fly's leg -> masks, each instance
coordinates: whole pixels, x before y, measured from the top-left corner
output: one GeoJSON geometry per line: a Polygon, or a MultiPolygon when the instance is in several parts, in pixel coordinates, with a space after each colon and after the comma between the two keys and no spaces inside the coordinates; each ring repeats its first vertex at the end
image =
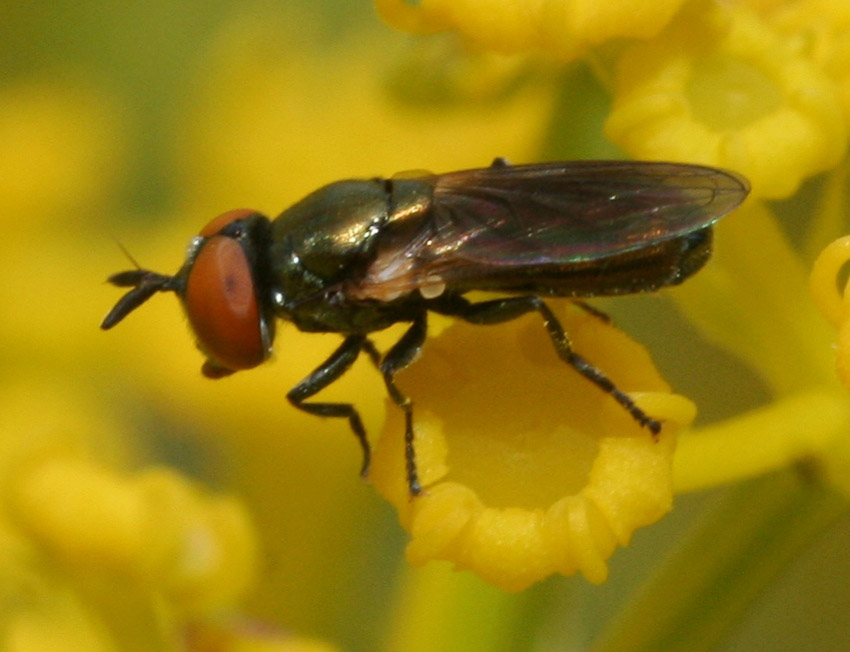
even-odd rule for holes
{"type": "Polygon", "coordinates": [[[412,401],[398,389],[394,379],[395,374],[406,367],[417,357],[424,343],[427,330],[427,322],[426,313],[422,312],[414,321],[411,326],[394,346],[385,355],[379,366],[390,398],[404,411],[405,419],[405,450],[406,468],[408,487],[411,497],[419,495],[422,490],[417,471],[415,457],[412,401]]]}
{"type": "Polygon", "coordinates": [[[364,338],[361,348],[369,357],[371,361],[376,368],[380,369],[380,365],[381,355],[374,343],[367,338],[364,338]]]}
{"type": "Polygon", "coordinates": [[[424,342],[426,331],[426,321],[422,315],[388,353],[385,359],[381,361],[381,355],[371,340],[365,338],[361,347],[381,373],[391,399],[404,410],[406,423],[405,430],[405,447],[406,469],[409,492],[411,496],[415,496],[422,492],[416,469],[412,412],[412,403],[410,399],[400,392],[394,380],[394,374],[409,365],[420,351],[424,342]]]}
{"type": "Polygon", "coordinates": [[[584,301],[580,300],[573,300],[573,304],[580,308],[589,314],[595,317],[604,323],[608,324],[612,324],[612,319],[607,313],[584,301]]]}
{"type": "Polygon", "coordinates": [[[356,360],[366,340],[365,336],[359,335],[347,336],[335,352],[323,363],[287,393],[287,397],[293,406],[307,413],[324,417],[340,417],[347,418],[351,428],[358,440],[362,449],[363,459],[360,474],[364,477],[368,474],[371,450],[360,416],[352,404],[344,403],[314,402],[307,403],[303,402],[341,377],[356,360]]]}
{"type": "Polygon", "coordinates": [[[495,324],[511,320],[529,312],[536,311],[542,315],[545,326],[559,357],[583,376],[614,398],[640,425],[647,428],[656,436],[660,431],[662,425],[643,411],[599,369],[573,351],[570,341],[562,326],[545,302],[537,294],[472,303],[462,297],[453,296],[442,304],[432,304],[432,309],[443,314],[454,315],[474,324],[495,324]]]}

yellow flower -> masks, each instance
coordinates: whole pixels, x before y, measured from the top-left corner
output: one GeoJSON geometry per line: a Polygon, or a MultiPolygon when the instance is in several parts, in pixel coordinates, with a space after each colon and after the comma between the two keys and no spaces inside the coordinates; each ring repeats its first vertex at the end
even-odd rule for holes
{"type": "Polygon", "coordinates": [[[132,453],[117,434],[121,426],[93,410],[89,402],[67,388],[29,379],[0,387],[0,403],[4,416],[0,478],[3,500],[0,536],[4,553],[0,558],[6,605],[17,605],[4,613],[0,648],[25,651],[42,649],[39,645],[67,643],[69,649],[126,649],[130,639],[156,650],[190,622],[225,609],[235,609],[255,579],[256,547],[254,530],[243,506],[235,498],[211,496],[172,470],[153,469],[135,474],[120,470],[132,453]]]}
{"type": "Polygon", "coordinates": [[[607,574],[606,560],[619,545],[626,545],[635,529],[660,518],[671,506],[671,463],[677,430],[691,421],[695,411],[688,400],[672,394],[653,368],[646,351],[598,317],[573,308],[562,316],[576,350],[605,372],[647,412],[666,423],[657,442],[611,398],[558,359],[537,315],[476,333],[473,326],[454,324],[428,343],[422,359],[398,376],[400,385],[414,400],[417,466],[426,491],[411,501],[407,489],[402,441],[403,419],[393,406],[375,451],[371,481],[395,506],[412,537],[407,549],[408,561],[418,565],[433,559],[447,559],[507,590],[517,591],[553,573],[570,574],[580,571],[593,582],[602,582],[607,574]]]}
{"type": "Polygon", "coordinates": [[[475,46],[502,52],[515,52],[540,48],[561,58],[573,59],[589,47],[617,38],[652,38],[667,23],[682,4],[684,0],[660,0],[649,4],[637,1],[602,3],[591,0],[538,0],[534,2],[517,2],[510,0],[495,2],[478,2],[474,0],[425,0],[414,5],[403,0],[375,0],[375,4],[383,19],[398,29],[421,33],[455,30],[475,46]]]}
{"type": "MultiPolygon", "coordinates": [[[[850,236],[845,236],[834,241],[821,252],[813,267],[810,279],[813,298],[823,314],[837,330],[835,346],[837,376],[846,388],[850,391],[850,291],[850,283],[844,282],[844,288],[839,292],[838,281],[850,258],[850,236]]],[[[845,414],[843,419],[831,419],[841,430],[828,447],[824,447],[823,463],[827,474],[833,483],[850,493],[850,439],[846,435],[846,427],[850,419],[845,414]]]]}
{"type": "Polygon", "coordinates": [[[784,0],[773,6],[761,7],[768,22],[787,39],[799,53],[815,62],[830,78],[836,84],[845,120],[850,120],[850,4],[842,0],[784,0]]]}
{"type": "MultiPolygon", "coordinates": [[[[593,639],[597,652],[717,644],[764,583],[845,507],[850,483],[850,399],[833,375],[849,376],[841,244],[825,252],[812,277],[812,291],[833,318],[837,337],[813,310],[805,282],[809,260],[846,228],[846,170],[834,168],[846,151],[848,110],[848,4],[842,0],[666,0],[661,2],[380,0],[388,21],[420,31],[450,30],[433,51],[387,30],[353,3],[291,2],[239,17],[206,9],[201,22],[161,12],[152,23],[147,6],[94,0],[95,12],[9,11],[0,33],[21,63],[0,93],[0,209],[9,246],[3,259],[3,369],[16,382],[2,386],[0,578],[6,610],[0,622],[0,648],[21,652],[44,649],[299,650],[329,646],[288,636],[287,628],[330,636],[346,648],[395,650],[501,649],[521,641],[561,650],[593,639]],[[572,308],[563,319],[577,347],[651,414],[666,421],[658,443],[609,398],[557,359],[536,316],[490,329],[435,322],[421,361],[399,376],[399,386],[414,399],[418,462],[427,493],[410,501],[405,483],[401,415],[392,403],[371,478],[411,532],[407,558],[425,568],[394,567],[404,545],[393,518],[357,476],[359,446],[343,424],[302,415],[286,403],[285,392],[327,356],[340,340],[280,327],[275,362],[224,381],[206,381],[174,297],[157,297],[108,337],[95,326],[119,292],[102,282],[107,274],[130,266],[108,237],[114,233],[146,267],[173,273],[187,241],[213,215],[240,205],[276,213],[320,184],[343,177],[387,175],[412,166],[440,171],[485,165],[497,154],[518,161],[632,156],[685,159],[728,166],[750,177],[757,199],[717,225],[713,261],[669,297],[613,301],[617,322],[637,329],[673,386],[697,400],[702,421],[687,429],[694,407],[671,393],[639,350],[602,322],[572,308]],[[675,493],[723,486],[724,490],[680,501],[687,519],[667,519],[620,554],[604,589],[554,578],[519,595],[507,594],[549,575],[580,572],[595,583],[605,578],[609,555],[639,526],[662,516],[675,493]],[[661,579],[640,598],[624,599],[636,574],[630,562],[661,579]],[[723,502],[726,519],[705,518],[690,507],[723,502]],[[681,520],[696,521],[693,537],[682,536],[681,520]],[[630,621],[621,638],[600,634],[630,621]],[[595,600],[592,619],[580,607],[595,600]]],[[[373,435],[384,412],[382,380],[366,359],[319,398],[355,403],[373,435]]],[[[813,618],[809,631],[792,623],[782,637],[825,632],[830,625],[813,618]]],[[[819,558],[806,578],[836,577],[819,558]]],[[[383,351],[398,333],[376,336],[383,351]]]]}
{"type": "Polygon", "coordinates": [[[782,198],[794,193],[804,179],[835,166],[846,150],[847,128],[838,98],[838,88],[817,63],[801,55],[785,35],[776,31],[745,8],[721,3],[696,3],[655,39],[629,47],[618,59],[613,91],[614,105],[606,124],[606,135],[635,158],[695,161],[737,170],[750,179],[755,197],[782,198]]]}
{"type": "Polygon", "coordinates": [[[255,551],[251,527],[242,507],[233,499],[206,499],[172,471],[150,470],[134,478],[123,478],[89,463],[56,458],[37,464],[18,479],[14,504],[17,521],[45,550],[69,563],[85,566],[93,563],[128,577],[142,588],[154,591],[166,598],[176,612],[182,615],[232,605],[252,582],[255,551]]]}

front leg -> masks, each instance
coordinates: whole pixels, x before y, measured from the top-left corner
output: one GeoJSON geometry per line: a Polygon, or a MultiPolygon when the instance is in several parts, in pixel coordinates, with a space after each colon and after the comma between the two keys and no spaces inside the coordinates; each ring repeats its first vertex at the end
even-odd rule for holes
{"type": "Polygon", "coordinates": [[[314,415],[326,417],[343,417],[348,419],[350,426],[359,442],[363,453],[363,460],[361,468],[361,476],[365,477],[368,473],[371,453],[370,446],[360,416],[352,404],[346,403],[315,402],[305,403],[305,399],[309,398],[337,380],[350,368],[357,358],[366,341],[365,335],[349,335],[326,361],[288,392],[287,397],[293,406],[303,411],[314,415]]]}

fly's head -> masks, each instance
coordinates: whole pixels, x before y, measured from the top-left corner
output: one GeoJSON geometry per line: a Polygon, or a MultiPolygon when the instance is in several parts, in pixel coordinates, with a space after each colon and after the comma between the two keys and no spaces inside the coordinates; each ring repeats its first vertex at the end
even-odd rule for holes
{"type": "Polygon", "coordinates": [[[208,378],[220,378],[239,370],[253,368],[270,357],[274,331],[274,316],[266,290],[266,257],[269,247],[269,219],[253,210],[237,209],[220,215],[211,221],[191,242],[185,263],[173,277],[142,269],[120,272],[109,277],[108,281],[117,286],[131,288],[116,304],[103,320],[101,328],[110,329],[157,292],[175,292],[181,301],[200,350],[208,357],[201,370],[208,378]]]}

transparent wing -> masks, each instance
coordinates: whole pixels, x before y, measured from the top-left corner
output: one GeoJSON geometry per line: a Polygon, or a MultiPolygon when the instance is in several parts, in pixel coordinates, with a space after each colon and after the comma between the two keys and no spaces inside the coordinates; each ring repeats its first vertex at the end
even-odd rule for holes
{"type": "Polygon", "coordinates": [[[748,193],[748,182],[733,173],[703,166],[635,161],[580,161],[575,162],[509,167],[497,167],[446,174],[438,177],[435,187],[433,212],[426,244],[415,253],[420,258],[438,258],[443,256],[501,266],[577,262],[603,258],[682,236],[709,225],[738,206],[748,193]]]}
{"type": "Polygon", "coordinates": [[[506,274],[508,268],[541,270],[587,263],[638,250],[649,248],[708,227],[741,203],[750,189],[745,179],[731,172],[699,165],[632,161],[577,161],[516,166],[505,165],[444,174],[433,178],[434,189],[432,207],[421,215],[413,236],[381,252],[360,287],[394,292],[431,283],[435,277],[446,283],[506,274]]]}

